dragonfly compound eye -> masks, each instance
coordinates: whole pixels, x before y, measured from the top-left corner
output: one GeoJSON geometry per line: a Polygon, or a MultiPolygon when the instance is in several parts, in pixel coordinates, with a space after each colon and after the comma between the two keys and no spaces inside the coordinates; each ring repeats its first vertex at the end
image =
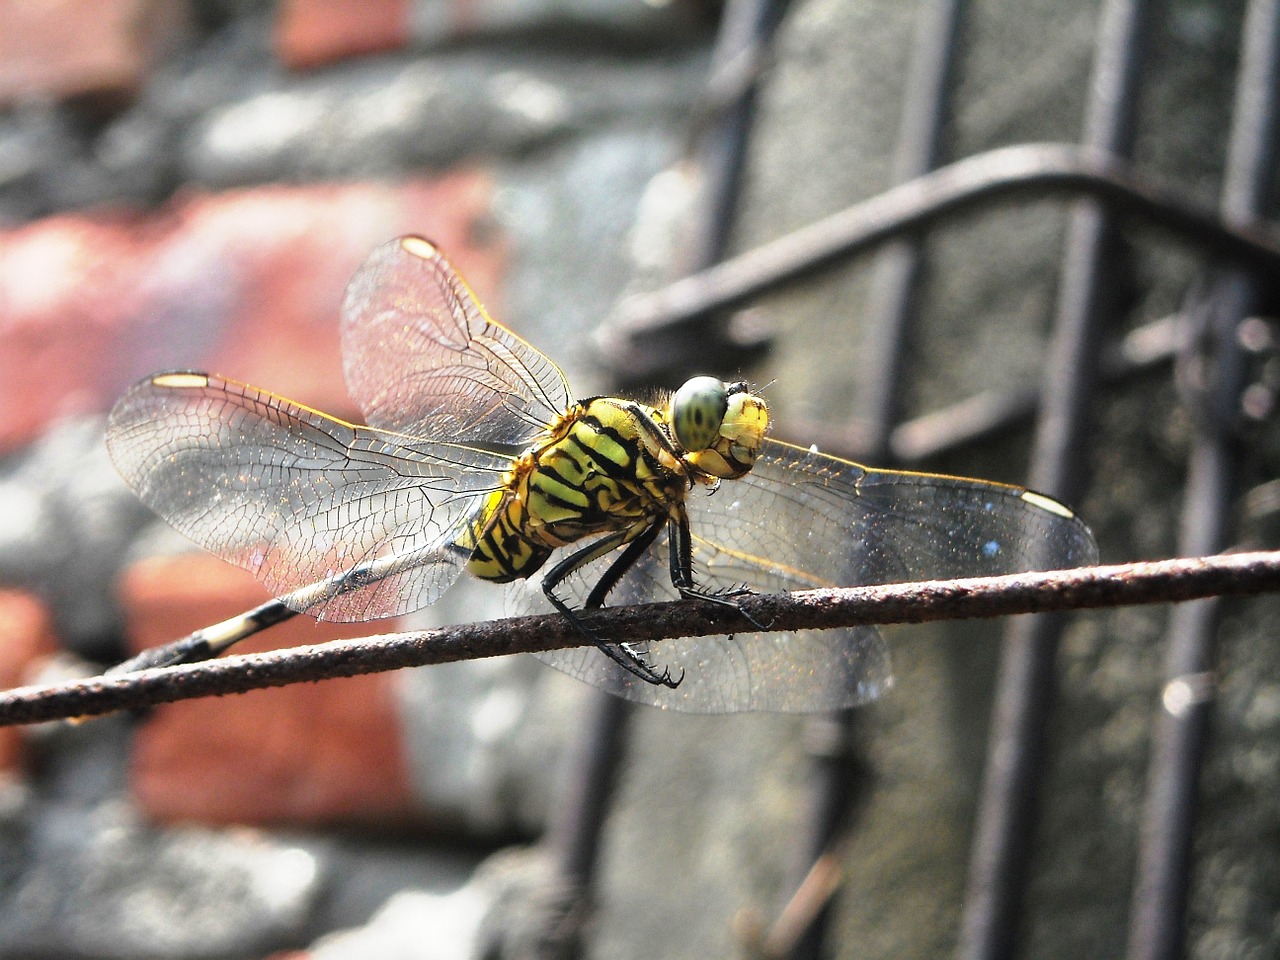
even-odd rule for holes
{"type": "Polygon", "coordinates": [[[764,401],[743,388],[735,390],[736,384],[727,389],[728,402],[717,436],[708,448],[687,452],[685,459],[699,471],[717,479],[733,479],[741,477],[752,469],[762,448],[768,424],[768,409],[764,401]]]}
{"type": "Polygon", "coordinates": [[[713,377],[703,376],[690,379],[675,393],[671,405],[671,417],[676,438],[686,451],[700,451],[711,447],[718,439],[728,405],[728,395],[726,385],[713,377]]]}

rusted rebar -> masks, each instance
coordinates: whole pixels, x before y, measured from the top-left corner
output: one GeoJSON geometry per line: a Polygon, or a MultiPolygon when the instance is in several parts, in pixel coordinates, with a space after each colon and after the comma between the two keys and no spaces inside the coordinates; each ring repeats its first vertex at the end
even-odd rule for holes
{"type": "MultiPolygon", "coordinates": [[[[1280,551],[1244,553],[1005,576],[817,590],[741,597],[741,615],[721,604],[691,601],[634,605],[598,611],[584,618],[602,639],[646,641],[741,631],[748,624],[743,615],[776,631],[995,617],[1026,613],[1185,601],[1210,596],[1231,596],[1280,591],[1280,551]]],[[[499,620],[310,645],[106,677],[99,676],[66,683],[18,688],[0,694],[0,726],[101,714],[206,696],[225,695],[270,687],[484,657],[584,646],[584,638],[560,615],[543,615],[499,620]]]]}

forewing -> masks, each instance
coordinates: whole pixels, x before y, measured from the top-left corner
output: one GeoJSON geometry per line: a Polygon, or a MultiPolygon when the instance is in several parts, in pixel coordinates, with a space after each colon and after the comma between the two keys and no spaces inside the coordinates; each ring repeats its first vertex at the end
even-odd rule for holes
{"type": "Polygon", "coordinates": [[[842,586],[1003,574],[1073,567],[1097,562],[1097,549],[1089,530],[1071,511],[1051,499],[1016,486],[930,474],[871,469],[852,462],[769,440],[751,473],[739,480],[725,483],[710,497],[690,496],[689,511],[694,534],[719,547],[707,560],[716,576],[752,580],[754,569],[793,570],[814,586],[842,586]]]}
{"type": "Polygon", "coordinates": [[[458,575],[468,556],[451,547],[461,525],[481,506],[484,496],[495,487],[509,461],[483,451],[350,425],[247,385],[202,374],[180,373],[151,376],[130,389],[111,412],[106,442],[116,467],[142,500],[184,535],[211,552],[249,571],[275,595],[284,595],[378,561],[393,573],[380,580],[342,591],[317,606],[299,600],[289,605],[324,619],[350,621],[397,615],[434,601],[458,575]],[[387,565],[394,556],[408,562],[387,565]]]}
{"type": "Polygon", "coordinates": [[[419,237],[404,237],[378,247],[351,280],[343,303],[341,328],[345,373],[349,391],[370,424],[388,430],[453,442],[522,446],[570,405],[570,393],[562,372],[547,356],[490,318],[466,284],[434,246],[419,237]]]}

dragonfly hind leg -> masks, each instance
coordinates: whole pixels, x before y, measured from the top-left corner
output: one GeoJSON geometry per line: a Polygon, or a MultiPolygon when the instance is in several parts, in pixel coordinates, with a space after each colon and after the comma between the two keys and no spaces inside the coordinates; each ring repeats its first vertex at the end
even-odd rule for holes
{"type": "Polygon", "coordinates": [[[679,686],[685,674],[682,669],[678,677],[673,677],[669,668],[664,667],[660,672],[642,655],[625,643],[609,643],[594,634],[576,611],[556,595],[555,588],[576,570],[627,543],[626,548],[608,567],[593,587],[582,610],[601,609],[609,592],[653,543],[662,527],[662,522],[652,524],[627,544],[628,529],[609,535],[570,555],[548,572],[541,583],[544,594],[557,611],[564,615],[579,633],[594,644],[599,650],[624,669],[648,683],[673,689],[679,686]]]}

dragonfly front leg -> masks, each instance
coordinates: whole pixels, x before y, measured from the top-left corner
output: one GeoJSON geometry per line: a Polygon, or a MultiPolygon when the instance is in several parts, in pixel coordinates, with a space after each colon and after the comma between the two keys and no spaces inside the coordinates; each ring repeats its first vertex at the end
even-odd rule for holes
{"type": "Polygon", "coordinates": [[[589,594],[583,610],[591,610],[603,607],[604,599],[621,578],[654,542],[662,525],[660,521],[652,523],[637,536],[629,529],[611,534],[572,554],[557,564],[544,577],[541,584],[544,593],[551,604],[566,617],[579,633],[596,645],[598,649],[624,669],[650,684],[676,688],[683,679],[684,674],[673,678],[668,667],[658,671],[624,643],[618,644],[608,643],[592,633],[577,612],[555,594],[556,587],[575,571],[627,543],[626,549],[611,563],[589,594]],[[627,544],[628,536],[635,537],[627,544]]]}
{"type": "Polygon", "coordinates": [[[687,515],[682,508],[670,521],[671,530],[670,541],[670,575],[673,586],[678,590],[682,598],[706,601],[733,609],[759,631],[767,631],[767,627],[760,623],[742,608],[735,598],[752,594],[750,590],[744,586],[721,591],[708,591],[698,588],[694,581],[692,570],[692,538],[687,515]]]}

